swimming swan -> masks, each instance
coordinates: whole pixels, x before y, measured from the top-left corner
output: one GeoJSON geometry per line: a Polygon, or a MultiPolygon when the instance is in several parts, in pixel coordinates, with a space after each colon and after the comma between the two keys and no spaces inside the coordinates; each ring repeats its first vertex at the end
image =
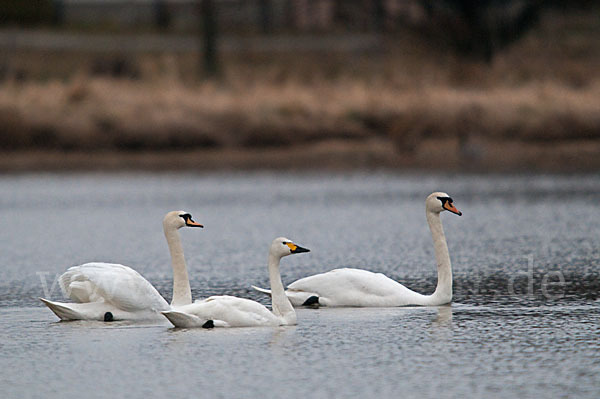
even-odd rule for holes
{"type": "Polygon", "coordinates": [[[280,274],[279,264],[282,257],[298,253],[310,251],[297,245],[290,240],[280,236],[274,240],[269,249],[268,266],[272,297],[272,311],[268,310],[265,306],[257,302],[247,299],[230,296],[213,296],[176,309],[161,312],[175,327],[240,327],[296,325],[296,314],[291,303],[286,296],[280,274]]]}
{"type": "MultiPolygon", "coordinates": [[[[463,215],[453,204],[453,200],[446,193],[434,192],[428,196],[425,202],[426,208],[426,218],[430,228],[433,240],[438,273],[438,280],[435,292],[431,295],[423,295],[413,291],[380,273],[373,273],[365,270],[349,268],[336,269],[328,272],[307,277],[298,280],[289,285],[286,293],[293,306],[302,306],[317,305],[336,307],[388,307],[414,305],[433,306],[450,303],[452,299],[452,274],[450,257],[439,213],[446,210],[459,215],[463,215]]],[[[268,294],[272,291],[253,286],[258,291],[268,294]]]]}
{"type": "MultiPolygon", "coordinates": [[[[118,264],[94,262],[70,268],[59,277],[59,284],[63,293],[76,303],[55,302],[40,298],[61,320],[102,320],[106,321],[119,320],[151,319],[161,317],[158,312],[170,309],[169,305],[152,285],[137,272],[129,267],[118,264]]],[[[166,214],[163,220],[163,228],[171,256],[173,272],[173,295],[171,306],[176,307],[192,303],[191,292],[183,250],[178,229],[185,226],[192,227],[204,227],[194,221],[189,213],[182,211],[173,211],[166,214]]]]}

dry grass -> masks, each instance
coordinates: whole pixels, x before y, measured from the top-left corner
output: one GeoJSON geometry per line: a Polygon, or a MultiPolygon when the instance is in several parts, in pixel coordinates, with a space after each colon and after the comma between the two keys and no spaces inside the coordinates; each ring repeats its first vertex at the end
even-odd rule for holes
{"type": "MultiPolygon", "coordinates": [[[[193,77],[195,61],[194,55],[141,55],[135,61],[142,79],[132,80],[90,76],[87,67],[72,70],[74,78],[17,81],[9,79],[0,84],[0,147],[6,151],[40,149],[67,151],[160,151],[182,149],[286,148],[301,144],[338,141],[366,143],[374,139],[394,144],[402,160],[418,165],[425,157],[439,156],[456,164],[477,163],[491,167],[512,157],[500,154],[507,150],[519,165],[534,164],[559,153],[576,163],[582,153],[589,159],[600,156],[595,149],[600,139],[600,35],[595,35],[596,22],[589,26],[575,18],[570,25],[560,24],[549,16],[545,24],[487,65],[464,61],[406,37],[388,45],[384,53],[352,55],[295,54],[228,56],[223,80],[199,82],[193,77]]],[[[21,54],[16,60],[28,65],[90,65],[86,55],[60,55],[21,54]]]]}
{"type": "Polygon", "coordinates": [[[311,84],[292,82],[237,86],[221,86],[210,83],[189,87],[175,82],[152,83],[102,79],[76,80],[69,83],[53,82],[45,83],[5,84],[0,91],[0,114],[4,131],[0,143],[6,149],[37,147],[92,150],[105,149],[121,149],[130,150],[192,147],[250,147],[279,146],[334,139],[364,140],[375,135],[393,138],[401,151],[412,151],[423,139],[474,136],[497,140],[545,141],[593,139],[600,138],[600,80],[580,89],[548,83],[532,84],[518,88],[505,87],[486,89],[436,87],[407,90],[382,84],[357,81],[340,81],[311,84]]]}

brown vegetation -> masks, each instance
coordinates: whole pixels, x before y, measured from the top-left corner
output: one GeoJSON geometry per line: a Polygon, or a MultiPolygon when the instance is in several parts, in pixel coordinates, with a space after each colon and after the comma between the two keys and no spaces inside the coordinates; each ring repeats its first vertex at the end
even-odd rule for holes
{"type": "MultiPolygon", "coordinates": [[[[329,165],[328,156],[336,157],[342,166],[399,166],[501,169],[534,168],[565,170],[600,167],[600,35],[595,35],[596,23],[584,16],[573,17],[568,23],[549,15],[539,29],[495,59],[491,65],[459,59],[407,36],[386,44],[384,52],[371,54],[334,54],[326,57],[316,54],[228,56],[223,80],[199,82],[192,76],[196,59],[191,55],[169,56],[146,54],[134,59],[140,78],[128,79],[89,75],[95,56],[22,54],[14,58],[34,77],[39,64],[80,65],[72,79],[9,79],[0,84],[0,144],[5,156],[19,157],[28,152],[41,150],[66,154],[105,154],[116,151],[128,155],[134,164],[147,165],[147,153],[182,151],[201,155],[205,161],[185,163],[184,167],[209,167],[207,159],[233,166],[271,167],[289,161],[296,166],[320,164],[313,154],[321,154],[321,164],[329,165]]],[[[1,163],[0,168],[11,169],[11,160],[1,163]]]]}
{"type": "MultiPolygon", "coordinates": [[[[529,85],[525,87],[487,89],[427,88],[409,91],[391,87],[351,83],[319,85],[314,87],[292,83],[254,86],[241,89],[225,88],[207,84],[191,88],[176,84],[151,84],[96,79],[89,81],[67,84],[57,83],[5,86],[0,95],[2,126],[1,145],[8,150],[40,149],[95,152],[114,150],[130,152],[211,149],[233,149],[288,148],[340,141],[369,144],[388,140],[395,145],[399,157],[414,160],[416,166],[432,158],[431,165],[464,166],[468,164],[493,167],[493,159],[500,161],[526,147],[541,149],[545,146],[559,150],[566,145],[580,144],[579,154],[589,152],[589,143],[600,143],[600,84],[578,89],[548,84],[529,85]],[[496,151],[508,144],[515,146],[504,156],[496,151]]],[[[550,165],[557,158],[549,157],[550,165]]]]}

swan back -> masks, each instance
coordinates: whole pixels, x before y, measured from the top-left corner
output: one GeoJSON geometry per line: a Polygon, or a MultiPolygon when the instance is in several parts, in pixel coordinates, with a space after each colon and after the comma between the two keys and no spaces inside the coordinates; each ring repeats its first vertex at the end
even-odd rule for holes
{"type": "Polygon", "coordinates": [[[95,262],[69,268],[59,279],[59,284],[64,295],[79,303],[94,302],[103,302],[111,304],[117,308],[129,312],[135,312],[145,310],[161,311],[169,309],[168,304],[151,284],[136,271],[124,265],[95,262]]]}

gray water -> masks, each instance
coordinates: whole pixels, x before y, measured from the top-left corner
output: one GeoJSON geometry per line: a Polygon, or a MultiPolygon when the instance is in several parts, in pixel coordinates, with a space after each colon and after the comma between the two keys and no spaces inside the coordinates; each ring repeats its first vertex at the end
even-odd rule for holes
{"type": "Polygon", "coordinates": [[[600,394],[600,308],[599,293],[600,177],[595,175],[564,176],[337,174],[156,174],[8,175],[0,177],[0,396],[4,398],[51,397],[117,397],[304,398],[363,397],[570,397],[597,398],[600,394]],[[36,300],[41,296],[64,300],[55,279],[69,266],[95,260],[124,263],[140,271],[168,299],[171,294],[171,270],[161,222],[166,211],[184,209],[206,228],[181,230],[194,298],[220,293],[244,296],[269,304],[267,299],[249,290],[249,284],[267,285],[266,258],[270,240],[284,234],[312,252],[283,259],[281,271],[284,284],[304,276],[344,266],[365,268],[383,273],[422,293],[434,291],[436,277],[432,243],[425,220],[423,200],[431,191],[448,191],[464,216],[442,215],[453,265],[455,298],[451,306],[424,308],[348,309],[299,309],[296,327],[199,330],[172,329],[168,323],[86,322],[61,322],[36,300]]]}

